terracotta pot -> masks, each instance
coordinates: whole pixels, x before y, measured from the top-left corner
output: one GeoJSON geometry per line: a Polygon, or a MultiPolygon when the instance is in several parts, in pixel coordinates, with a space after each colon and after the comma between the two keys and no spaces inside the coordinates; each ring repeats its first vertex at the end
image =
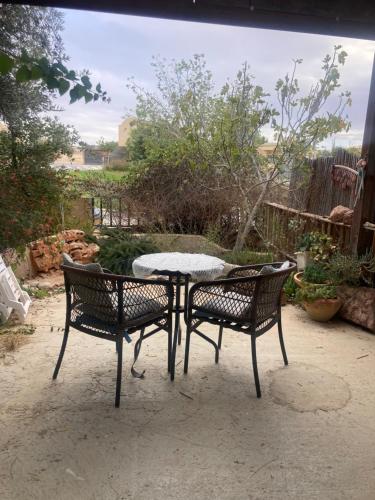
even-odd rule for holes
{"type": "Polygon", "coordinates": [[[303,302],[303,305],[306,311],[310,318],[316,321],[324,322],[328,321],[333,318],[340,308],[342,304],[341,299],[319,299],[313,302],[303,302]]]}
{"type": "Polygon", "coordinates": [[[301,287],[305,286],[305,282],[304,284],[302,280],[303,272],[304,271],[299,271],[301,272],[297,272],[293,277],[294,281],[298,287],[303,288],[301,287]]]}
{"type": "Polygon", "coordinates": [[[330,283],[320,283],[322,284],[314,283],[310,283],[303,280],[303,271],[296,273],[293,278],[298,287],[302,288],[308,286],[312,288],[319,288],[325,286],[330,285],[330,283]]]}

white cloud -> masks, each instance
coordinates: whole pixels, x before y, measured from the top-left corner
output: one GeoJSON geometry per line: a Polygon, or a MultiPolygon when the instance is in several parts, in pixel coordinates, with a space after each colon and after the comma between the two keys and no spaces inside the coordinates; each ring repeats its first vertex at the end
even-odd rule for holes
{"type": "Polygon", "coordinates": [[[150,66],[152,55],[158,54],[169,59],[189,58],[195,53],[204,53],[215,80],[219,86],[229,77],[233,77],[243,61],[248,60],[256,80],[272,93],[276,79],[290,71],[292,58],[303,58],[304,62],[299,71],[301,86],[308,86],[319,76],[322,56],[332,51],[334,45],[341,44],[348,53],[348,61],[342,71],[342,88],[353,91],[353,105],[349,112],[349,117],[353,123],[353,129],[347,137],[348,141],[361,141],[362,131],[364,123],[375,42],[296,33],[179,21],[99,13],[91,13],[76,11],[66,11],[66,44],[73,63],[78,67],[90,67],[94,80],[100,81],[112,98],[111,104],[107,105],[98,103],[85,105],[80,103],[65,107],[63,115],[65,122],[73,123],[85,139],[94,142],[101,136],[111,139],[117,137],[117,128],[126,110],[131,110],[135,104],[134,97],[126,87],[126,79],[131,75],[146,88],[152,89],[155,83],[150,66]]]}

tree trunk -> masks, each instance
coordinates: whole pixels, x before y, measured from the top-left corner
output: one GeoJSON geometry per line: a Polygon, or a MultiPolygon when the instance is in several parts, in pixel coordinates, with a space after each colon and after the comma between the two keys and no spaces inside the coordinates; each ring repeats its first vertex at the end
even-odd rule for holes
{"type": "Polygon", "coordinates": [[[255,225],[255,219],[258,211],[268,191],[270,183],[270,178],[264,184],[261,192],[255,204],[249,213],[248,211],[247,214],[245,224],[240,226],[237,236],[233,251],[239,251],[243,249],[245,245],[248,236],[251,230],[255,225]]]}

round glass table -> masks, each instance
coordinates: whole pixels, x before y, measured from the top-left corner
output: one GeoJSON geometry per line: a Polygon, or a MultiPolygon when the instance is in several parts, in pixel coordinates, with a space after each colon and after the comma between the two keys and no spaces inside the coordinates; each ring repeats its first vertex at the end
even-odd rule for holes
{"type": "Polygon", "coordinates": [[[213,280],[223,274],[225,262],[218,258],[204,254],[192,253],[166,252],[162,253],[146,254],[134,260],[132,266],[134,276],[140,278],[152,275],[164,275],[168,276],[175,286],[176,292],[175,309],[175,324],[172,351],[173,358],[175,357],[177,343],[181,344],[180,314],[184,313],[185,320],[189,280],[204,281],[213,280]],[[181,286],[184,286],[185,292],[184,303],[181,307],[181,286]]]}

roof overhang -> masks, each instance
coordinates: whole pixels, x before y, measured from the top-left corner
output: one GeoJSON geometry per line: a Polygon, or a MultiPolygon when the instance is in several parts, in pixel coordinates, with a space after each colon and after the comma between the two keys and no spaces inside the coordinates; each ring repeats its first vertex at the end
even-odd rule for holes
{"type": "Polygon", "coordinates": [[[199,0],[49,0],[30,0],[26,2],[17,1],[12,3],[27,3],[31,5],[36,5],[97,11],[142,16],[211,23],[291,31],[375,40],[375,1],[359,0],[352,2],[345,0],[199,0]]]}

